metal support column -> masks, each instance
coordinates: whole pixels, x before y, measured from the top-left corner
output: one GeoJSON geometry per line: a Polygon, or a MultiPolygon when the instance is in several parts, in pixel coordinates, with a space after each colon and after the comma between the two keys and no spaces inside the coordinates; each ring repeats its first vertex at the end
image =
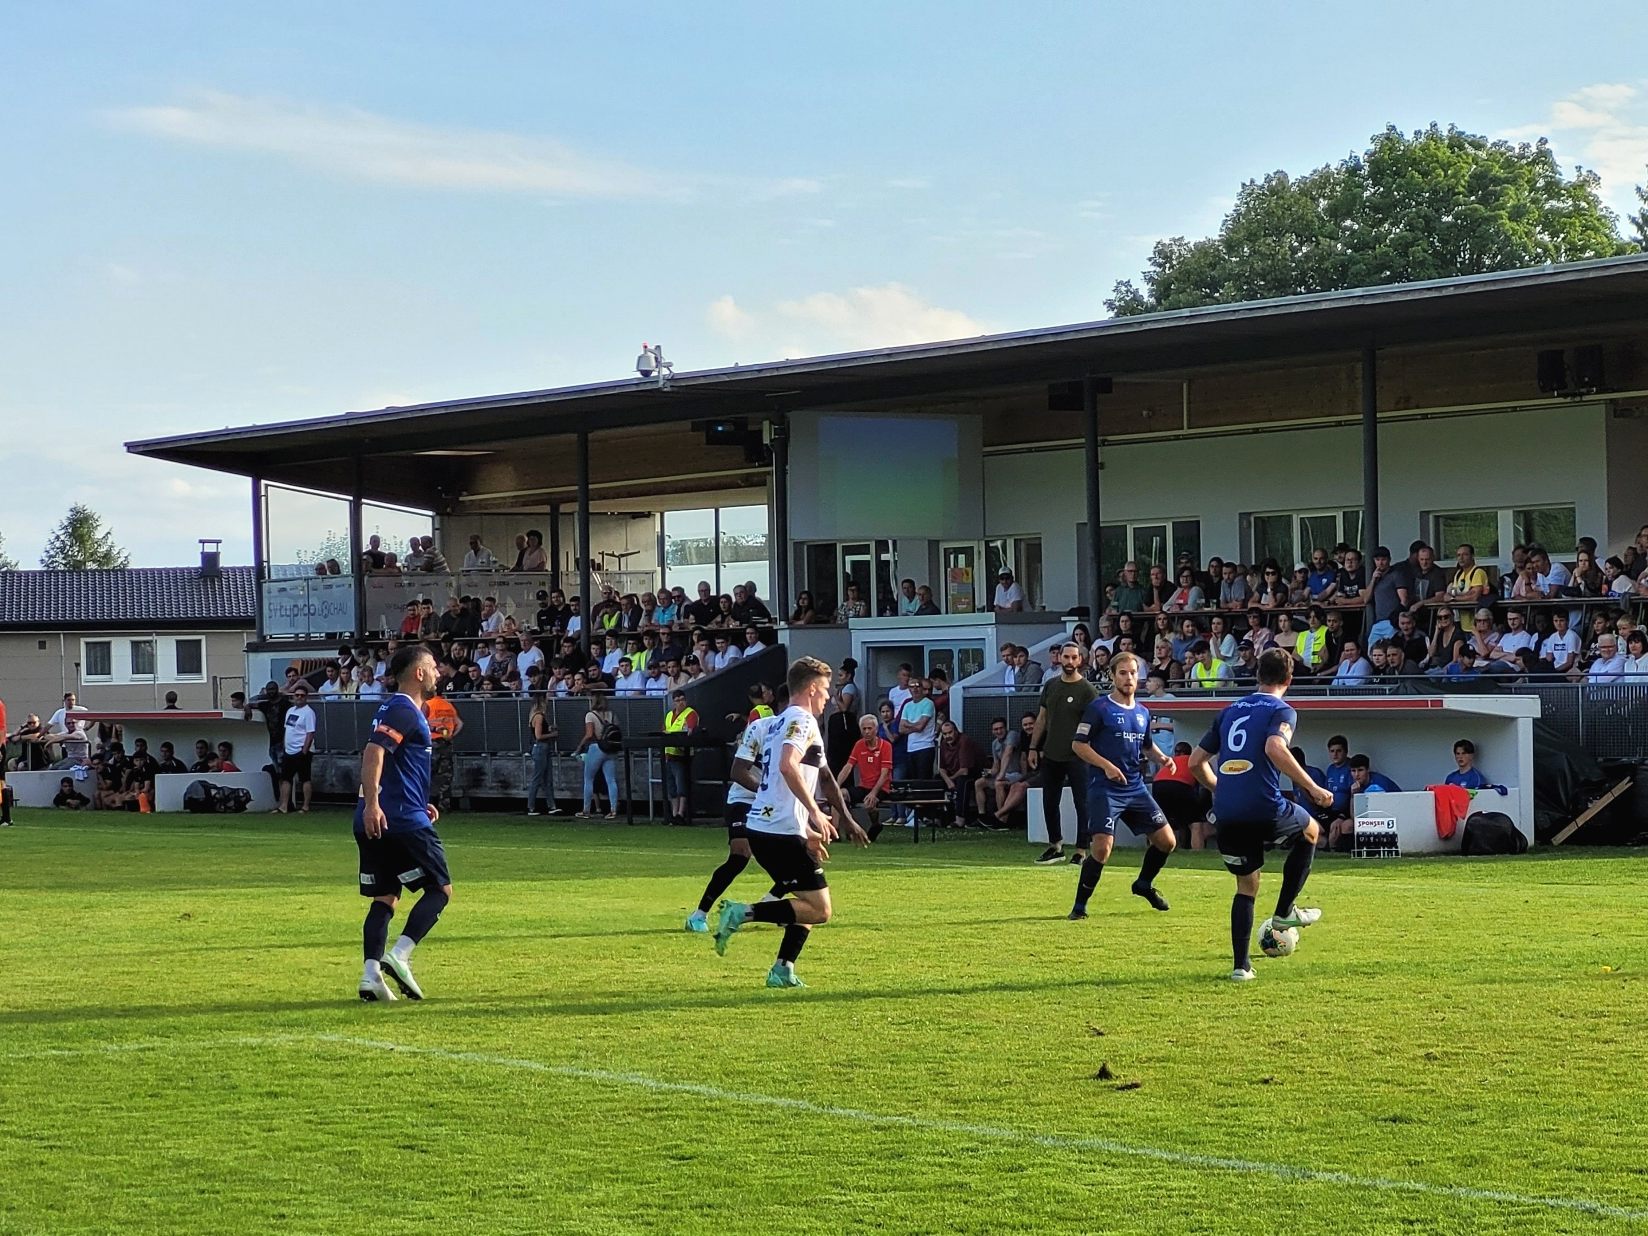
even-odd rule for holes
{"type": "Polygon", "coordinates": [[[366,578],[360,566],[365,543],[363,509],[364,471],[364,455],[357,454],[353,458],[353,464],[349,510],[349,562],[346,569],[355,580],[354,595],[354,634],[359,639],[366,635],[367,606],[366,595],[366,578]]]}
{"type": "Polygon", "coordinates": [[[1379,445],[1377,415],[1377,367],[1375,347],[1370,343],[1363,348],[1361,367],[1361,407],[1363,486],[1363,546],[1364,560],[1371,569],[1373,549],[1380,543],[1379,445]]]}
{"type": "Polygon", "coordinates": [[[260,643],[264,637],[263,585],[266,579],[267,561],[264,515],[264,487],[261,477],[253,476],[251,480],[252,519],[251,524],[252,554],[257,594],[255,616],[255,637],[260,643]]]}
{"type": "Polygon", "coordinates": [[[771,424],[770,444],[772,457],[773,492],[772,509],[772,553],[773,569],[771,595],[767,600],[776,619],[782,620],[786,611],[793,605],[790,589],[790,561],[788,462],[788,426],[784,419],[776,419],[771,424]]]}
{"type": "Polygon", "coordinates": [[[559,502],[552,502],[550,506],[547,548],[550,574],[550,590],[556,590],[562,588],[561,571],[561,539],[560,534],[561,506],[559,502]]]}
{"type": "Polygon", "coordinates": [[[580,626],[580,644],[587,657],[591,647],[592,578],[590,516],[590,447],[588,430],[580,430],[577,434],[577,555],[579,568],[580,626]]]}
{"type": "Polygon", "coordinates": [[[1102,516],[1098,412],[1098,384],[1092,374],[1083,378],[1082,391],[1087,522],[1089,530],[1089,621],[1094,624],[1105,609],[1105,583],[1101,567],[1101,526],[1102,516]]]}

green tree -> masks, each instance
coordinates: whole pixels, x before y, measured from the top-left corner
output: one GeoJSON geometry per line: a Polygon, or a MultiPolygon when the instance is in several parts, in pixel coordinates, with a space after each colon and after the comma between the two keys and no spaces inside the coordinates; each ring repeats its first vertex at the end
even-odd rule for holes
{"type": "MultiPolygon", "coordinates": [[[[295,551],[294,559],[297,563],[308,566],[334,558],[345,564],[349,558],[349,544],[347,535],[329,529],[315,548],[295,551]]],[[[346,567],[347,574],[350,567],[346,567]]]]}
{"type": "Polygon", "coordinates": [[[1636,186],[1635,192],[1641,209],[1627,217],[1635,229],[1635,238],[1637,246],[1644,251],[1648,251],[1648,182],[1636,186]]]}
{"type": "Polygon", "coordinates": [[[1602,204],[1596,174],[1582,169],[1565,179],[1547,142],[1513,144],[1434,125],[1409,136],[1392,127],[1374,136],[1365,152],[1294,178],[1282,171],[1244,184],[1216,236],[1192,242],[1178,236],[1155,244],[1140,286],[1119,281],[1105,305],[1117,316],[1324,291],[1444,278],[1616,255],[1631,249],[1618,233],[1616,216],[1602,204]]]}
{"type": "Polygon", "coordinates": [[[51,533],[41,558],[41,567],[49,569],[84,570],[91,569],[123,569],[129,565],[129,555],[115,544],[110,530],[104,527],[102,517],[85,505],[76,503],[51,533]]]}
{"type": "Polygon", "coordinates": [[[0,532],[0,571],[13,571],[18,569],[18,565],[17,561],[8,555],[4,549],[4,534],[0,532]]]}

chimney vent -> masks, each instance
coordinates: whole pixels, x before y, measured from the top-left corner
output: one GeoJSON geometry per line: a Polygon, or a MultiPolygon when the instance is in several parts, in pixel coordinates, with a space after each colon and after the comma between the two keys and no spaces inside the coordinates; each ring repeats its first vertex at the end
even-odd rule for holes
{"type": "Polygon", "coordinates": [[[203,538],[198,541],[200,548],[200,567],[199,576],[203,579],[213,579],[221,576],[221,539],[209,539],[203,538]]]}

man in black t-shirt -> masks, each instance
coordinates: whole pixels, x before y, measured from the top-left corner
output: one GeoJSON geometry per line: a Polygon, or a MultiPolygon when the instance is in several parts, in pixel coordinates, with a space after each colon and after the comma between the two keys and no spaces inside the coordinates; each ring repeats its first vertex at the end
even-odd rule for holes
{"type": "Polygon", "coordinates": [[[686,606],[686,616],[690,625],[694,627],[708,626],[716,617],[718,610],[717,602],[712,592],[711,585],[706,581],[700,581],[697,586],[697,599],[686,606]]]}
{"type": "Polygon", "coordinates": [[[1060,674],[1043,685],[1028,755],[1030,769],[1040,775],[1044,821],[1048,836],[1048,847],[1035,861],[1042,866],[1065,862],[1060,814],[1064,785],[1070,784],[1077,821],[1076,852],[1069,861],[1082,862],[1089,840],[1087,810],[1087,767],[1074,756],[1072,747],[1076,729],[1088,705],[1099,696],[1097,688],[1082,675],[1083,654],[1080,646],[1070,641],[1059,650],[1060,674]]]}
{"type": "Polygon", "coordinates": [[[184,764],[176,758],[174,751],[173,744],[169,742],[161,742],[159,749],[160,757],[155,769],[155,773],[184,773],[188,771],[184,764]]]}

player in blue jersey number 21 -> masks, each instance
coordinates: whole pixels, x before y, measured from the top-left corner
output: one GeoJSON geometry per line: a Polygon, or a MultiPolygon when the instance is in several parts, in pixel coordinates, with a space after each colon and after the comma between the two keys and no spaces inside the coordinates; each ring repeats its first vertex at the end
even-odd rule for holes
{"type": "Polygon", "coordinates": [[[1284,777],[1320,808],[1332,803],[1332,794],[1314,782],[1289,750],[1297,723],[1296,711],[1282,699],[1292,682],[1292,656],[1280,649],[1266,650],[1257,664],[1258,690],[1225,708],[1191,755],[1191,772],[1212,792],[1218,851],[1238,882],[1231,909],[1232,981],[1253,980],[1250,955],[1254,910],[1266,849],[1279,845],[1288,848],[1273,924],[1280,928],[1308,926],[1320,917],[1320,911],[1295,906],[1309,873],[1320,828],[1304,807],[1283,797],[1279,777],[1284,777]]]}

